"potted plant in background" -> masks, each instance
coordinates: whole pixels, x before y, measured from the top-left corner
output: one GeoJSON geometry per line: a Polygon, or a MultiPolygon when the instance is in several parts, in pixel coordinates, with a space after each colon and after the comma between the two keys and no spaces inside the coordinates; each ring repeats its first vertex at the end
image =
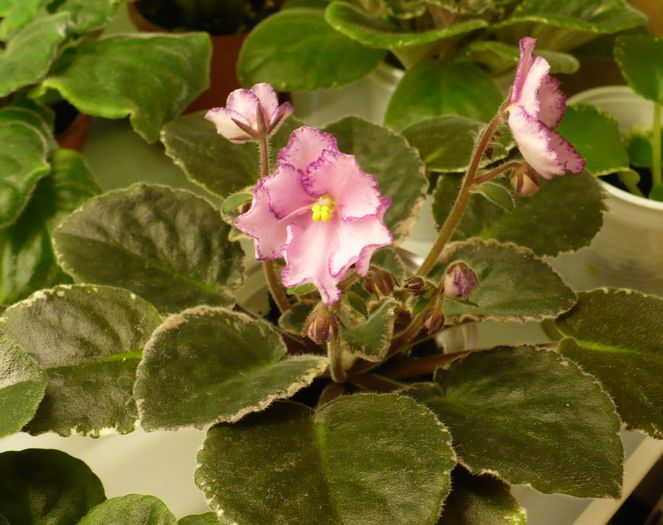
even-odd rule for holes
{"type": "Polygon", "coordinates": [[[176,116],[206,86],[210,48],[207,35],[199,33],[145,37],[127,34],[98,39],[100,32],[114,15],[120,3],[114,0],[15,2],[2,3],[0,34],[6,48],[0,56],[0,133],[2,137],[0,148],[0,254],[0,305],[8,305],[28,296],[34,290],[70,280],[57,265],[51,246],[50,232],[63,217],[99,191],[80,154],[67,149],[59,149],[54,139],[55,118],[51,109],[64,105],[85,114],[109,118],[129,118],[134,129],[148,142],[156,141],[162,125],[176,116]]]}
{"type": "Polygon", "coordinates": [[[138,0],[128,3],[130,17],[139,30],[150,32],[207,31],[211,36],[213,50],[210,71],[210,86],[189,106],[188,111],[198,111],[222,104],[229,93],[240,86],[235,70],[239,51],[247,34],[255,25],[278,9],[281,0],[138,0]]]}
{"type": "MultiPolygon", "coordinates": [[[[232,93],[226,106],[207,113],[181,117],[166,125],[161,138],[192,179],[225,199],[221,209],[187,191],[143,183],[97,196],[66,218],[54,233],[57,257],[77,283],[43,290],[6,310],[0,321],[0,436],[18,432],[100,435],[112,430],[207,428],[207,435],[197,458],[196,480],[214,513],[184,518],[179,523],[429,525],[457,523],[525,523],[525,513],[510,495],[508,483],[528,483],[544,493],[560,492],[580,497],[618,497],[621,489],[623,450],[618,431],[625,426],[660,439],[663,422],[660,399],[662,299],[627,290],[604,289],[575,294],[539,255],[585,246],[600,227],[603,203],[600,187],[572,146],[555,129],[562,115],[563,96],[544,59],[533,56],[534,40],[523,39],[518,74],[511,94],[479,134],[463,133],[468,168],[463,178],[444,186],[452,198],[437,201],[449,206],[435,245],[416,273],[405,267],[394,247],[405,239],[427,184],[422,159],[403,137],[357,118],[346,118],[321,130],[301,125],[267,84],[232,93]],[[480,319],[549,321],[558,329],[554,336],[536,344],[447,354],[435,338],[457,324],[480,319]],[[242,251],[235,239],[240,231],[254,239],[273,298],[273,313],[265,320],[234,296],[243,278],[242,251]],[[511,135],[522,156],[487,165],[497,133],[511,135]],[[491,217],[476,216],[472,202],[477,196],[500,211],[491,217]],[[480,238],[450,243],[455,231],[463,235],[483,220],[480,238]]],[[[146,516],[173,525],[179,522],[160,500],[131,494],[106,500],[100,481],[80,462],[55,450],[0,453],[0,518],[7,522],[47,520],[65,524],[144,523],[146,516]],[[45,494],[63,504],[43,506],[45,494]]]]}
{"type": "Polygon", "coordinates": [[[528,33],[537,37],[542,51],[556,71],[570,73],[578,68],[577,60],[567,53],[601,36],[641,26],[647,19],[623,0],[597,2],[593,0],[535,0],[517,1],[465,0],[438,2],[372,1],[355,2],[318,0],[305,2],[290,1],[281,12],[271,16],[253,30],[243,47],[238,64],[239,77],[244,85],[269,81],[281,91],[312,91],[343,86],[369,76],[370,82],[353,84],[348,90],[332,91],[306,99],[297,93],[295,100],[303,117],[321,125],[341,116],[352,114],[380,123],[400,131],[422,119],[447,113],[488,120],[503,96],[491,80],[509,76],[518,59],[517,41],[520,35],[528,33]]]}

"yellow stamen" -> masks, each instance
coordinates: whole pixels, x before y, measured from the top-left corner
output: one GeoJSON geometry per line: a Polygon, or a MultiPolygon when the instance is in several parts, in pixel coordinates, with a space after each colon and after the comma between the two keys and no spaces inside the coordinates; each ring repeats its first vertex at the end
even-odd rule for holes
{"type": "Polygon", "coordinates": [[[333,198],[328,195],[324,195],[318,199],[317,203],[311,206],[312,216],[312,220],[318,222],[316,221],[328,222],[332,217],[335,206],[333,198]]]}

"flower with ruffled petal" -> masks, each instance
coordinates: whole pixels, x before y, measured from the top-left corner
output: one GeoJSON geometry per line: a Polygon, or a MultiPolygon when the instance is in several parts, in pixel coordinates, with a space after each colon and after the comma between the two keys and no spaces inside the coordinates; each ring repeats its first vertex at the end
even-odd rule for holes
{"type": "Polygon", "coordinates": [[[544,58],[532,55],[537,41],[530,37],[525,37],[520,40],[520,59],[509,103],[506,109],[508,113],[508,124],[521,153],[530,166],[540,175],[548,180],[568,172],[581,173],[586,163],[569,142],[554,130],[564,115],[566,103],[564,95],[560,89],[560,82],[549,75],[550,65],[544,58]]]}
{"type": "Polygon", "coordinates": [[[375,250],[392,243],[392,237],[384,222],[384,214],[392,200],[381,195],[375,178],[361,170],[354,156],[341,153],[333,136],[312,127],[300,127],[293,132],[286,147],[279,152],[275,173],[261,179],[256,187],[251,208],[236,219],[235,224],[242,231],[255,239],[257,259],[285,259],[286,265],[281,275],[283,284],[289,288],[311,282],[318,288],[325,304],[334,304],[340,297],[339,283],[353,264],[359,276],[367,274],[371,257],[375,250]]]}
{"type": "Polygon", "coordinates": [[[248,89],[236,89],[227,96],[226,107],[212,108],[206,113],[205,118],[214,124],[218,133],[233,143],[242,143],[255,140],[263,133],[270,135],[275,132],[284,120],[294,111],[291,105],[287,102],[279,105],[277,95],[272,86],[266,83],[259,83],[248,89]]]}

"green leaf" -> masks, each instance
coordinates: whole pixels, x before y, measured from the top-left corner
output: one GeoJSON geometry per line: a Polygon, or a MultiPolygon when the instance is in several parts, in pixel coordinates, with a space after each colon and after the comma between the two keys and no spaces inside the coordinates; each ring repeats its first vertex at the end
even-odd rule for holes
{"type": "Polygon", "coordinates": [[[327,357],[304,355],[284,359],[288,351],[276,331],[266,322],[222,308],[197,307],[168,318],[147,344],[138,371],[134,393],[138,403],[142,426],[147,430],[174,429],[186,426],[204,427],[212,423],[223,421],[235,422],[251,412],[261,411],[277,399],[288,398],[309,384],[327,369],[327,357]]]}
{"type": "MultiPolygon", "coordinates": [[[[461,56],[485,66],[494,74],[506,72],[516,66],[521,58],[518,46],[494,40],[475,40],[463,49],[461,56]]],[[[572,54],[542,49],[536,49],[536,55],[541,56],[549,62],[552,73],[573,74],[580,68],[580,62],[572,54]]]]}
{"type": "Polygon", "coordinates": [[[619,497],[621,492],[623,449],[619,434],[620,424],[612,401],[593,378],[555,352],[524,347],[476,352],[453,364],[448,371],[438,370],[432,383],[416,384],[405,392],[430,407],[449,428],[453,438],[454,446],[463,464],[476,472],[488,471],[514,484],[529,483],[539,492],[568,494],[579,497],[619,497]]]}
{"type": "Polygon", "coordinates": [[[162,501],[155,497],[135,494],[112,498],[96,506],[76,524],[79,525],[178,525],[175,517],[162,501]]]}
{"type": "Polygon", "coordinates": [[[0,232],[0,304],[11,304],[24,298],[39,289],[48,288],[67,280],[67,277],[57,265],[51,244],[51,234],[62,218],[100,191],[81,156],[76,152],[71,150],[57,149],[51,158],[52,168],[51,174],[39,181],[27,207],[15,223],[0,232]]]}
{"type": "Polygon", "coordinates": [[[345,324],[341,330],[340,337],[342,345],[353,354],[371,362],[379,362],[383,360],[390,346],[394,330],[394,324],[396,316],[395,311],[400,302],[390,298],[385,301],[373,312],[367,318],[352,324],[345,324]]]}
{"type": "Polygon", "coordinates": [[[211,512],[203,514],[187,516],[179,520],[178,525],[219,525],[220,523],[215,514],[211,512]]]}
{"type": "Polygon", "coordinates": [[[137,184],[128,188],[109,192],[89,201],[66,219],[54,232],[55,249],[61,266],[78,281],[118,286],[128,289],[145,298],[162,311],[171,312],[199,304],[223,305],[231,303],[226,287],[234,287],[240,283],[242,251],[238,243],[227,241],[230,227],[224,223],[219,212],[206,201],[185,190],[176,190],[156,185],[137,184]]]}
{"type": "Polygon", "coordinates": [[[85,463],[60,451],[41,449],[30,449],[17,452],[5,452],[0,455],[0,478],[2,482],[2,491],[0,491],[0,514],[12,525],[33,525],[37,524],[64,525],[74,524],[93,507],[105,500],[104,490],[101,482],[85,463]]]}
{"type": "MultiPolygon", "coordinates": [[[[651,168],[653,159],[652,148],[652,144],[653,132],[651,128],[637,127],[631,128],[624,139],[628,153],[630,165],[640,168],[651,168]]],[[[661,140],[663,143],[663,131],[661,134],[661,140]]]]}
{"type": "Polygon", "coordinates": [[[134,430],[137,414],[132,392],[136,368],[141,357],[141,352],[151,333],[161,322],[160,316],[151,305],[128,291],[102,286],[79,285],[65,286],[38,292],[26,300],[11,307],[3,315],[2,326],[6,336],[14,341],[34,359],[47,373],[49,379],[45,398],[27,429],[34,434],[53,431],[65,436],[73,433],[96,436],[108,428],[124,433],[134,430]]]}
{"type": "MultiPolygon", "coordinates": [[[[454,240],[463,240],[472,237],[483,239],[495,239],[502,242],[512,242],[531,249],[538,255],[556,255],[561,252],[576,250],[589,244],[602,225],[603,194],[597,179],[586,172],[579,175],[566,175],[545,183],[540,191],[529,197],[515,197],[515,210],[509,213],[478,195],[473,195],[469,205],[453,237],[454,240]]],[[[460,175],[446,174],[439,178],[433,197],[433,213],[438,226],[444,222],[457,195],[461,180],[460,175]]]]}
{"type": "Polygon", "coordinates": [[[526,525],[526,511],[518,503],[511,494],[507,484],[489,474],[477,475],[472,474],[465,469],[459,466],[452,472],[452,491],[445,503],[443,514],[438,525],[526,525]]]}
{"type": "MultiPolygon", "coordinates": [[[[402,133],[411,145],[418,149],[421,156],[426,165],[427,170],[437,172],[458,172],[465,171],[470,163],[476,137],[485,124],[478,120],[466,117],[450,115],[444,115],[420,122],[409,127],[402,133]]],[[[482,159],[480,166],[484,167],[492,163],[505,158],[514,145],[511,134],[502,129],[490,145],[492,151],[482,159]]]]}
{"type": "Polygon", "coordinates": [[[324,128],[337,138],[339,149],[346,153],[355,155],[359,164],[364,171],[375,176],[382,194],[392,198],[392,203],[385,215],[385,223],[392,233],[396,243],[406,237],[418,214],[428,183],[424,173],[424,166],[416,150],[407,144],[406,140],[386,129],[355,117],[348,117],[324,128]]]}
{"type": "Polygon", "coordinates": [[[620,136],[618,122],[614,117],[592,106],[579,104],[567,106],[565,114],[557,129],[560,134],[566,138],[585,159],[587,171],[598,176],[605,175],[629,168],[629,158],[620,136]]]}
{"type": "Polygon", "coordinates": [[[302,301],[295,304],[289,309],[281,314],[278,321],[278,324],[282,329],[294,334],[303,335],[304,331],[304,325],[309,315],[317,303],[309,301],[302,301]]]}
{"type": "Polygon", "coordinates": [[[30,195],[41,178],[47,175],[50,170],[48,155],[55,145],[51,130],[40,114],[32,110],[16,106],[7,106],[0,111],[0,165],[0,228],[8,226],[16,220],[27,204],[30,195]]]}
{"type": "Polygon", "coordinates": [[[397,281],[401,281],[405,276],[406,272],[405,263],[399,254],[397,250],[392,247],[385,247],[376,251],[371,258],[371,266],[376,267],[388,272],[395,277],[397,281]]]}
{"type": "Polygon", "coordinates": [[[0,439],[20,430],[34,415],[43,397],[47,382],[47,376],[29,355],[2,335],[0,335],[0,439]]]}
{"type": "Polygon", "coordinates": [[[65,13],[38,19],[23,28],[8,42],[7,46],[0,55],[0,97],[5,97],[22,87],[37,83],[46,75],[59,50],[61,44],[65,40],[69,18],[65,13]]]}
{"type": "Polygon", "coordinates": [[[237,67],[240,80],[246,87],[261,82],[268,82],[280,91],[312,90],[342,86],[361,78],[379,64],[385,55],[383,51],[364,47],[354,40],[334,30],[325,20],[323,10],[302,8],[285,10],[269,17],[255,27],[246,40],[240,53],[237,67]]]}
{"type": "Polygon", "coordinates": [[[439,62],[432,60],[423,60],[407,71],[399,83],[389,103],[385,117],[385,125],[397,131],[401,131],[425,119],[444,114],[451,114],[469,117],[483,121],[488,121],[494,116],[503,100],[504,96],[500,89],[488,75],[470,63],[439,62]]]}
{"type": "Polygon", "coordinates": [[[619,414],[628,428],[641,430],[658,439],[663,438],[663,391],[660,386],[663,373],[663,299],[627,290],[601,289],[579,294],[579,300],[576,306],[556,322],[558,328],[566,336],[559,345],[559,353],[575,361],[588,372],[596,376],[615,401],[619,414]]]}
{"type": "Polygon", "coordinates": [[[160,128],[179,114],[208,85],[209,65],[211,50],[209,35],[202,33],[189,33],[178,35],[141,33],[140,35],[119,35],[97,40],[86,40],[64,55],[54,67],[54,71],[42,84],[42,89],[54,88],[67,100],[84,113],[107,118],[123,118],[129,116],[132,126],[148,143],[158,140],[160,128]]]}
{"type": "Polygon", "coordinates": [[[414,32],[399,29],[386,20],[371,16],[358,7],[344,1],[332,1],[325,11],[325,19],[334,29],[370,48],[387,49],[397,49],[410,46],[430,43],[462,35],[485,27],[489,24],[483,19],[466,20],[454,23],[446,27],[414,32]]]}
{"type": "Polygon", "coordinates": [[[509,212],[514,211],[515,204],[514,195],[505,185],[490,181],[483,183],[475,190],[475,193],[480,194],[494,204],[509,212]]]}
{"type": "Polygon", "coordinates": [[[0,16],[3,20],[0,23],[0,40],[5,40],[13,34],[34,20],[46,2],[46,0],[0,0],[0,16]]]}
{"type": "Polygon", "coordinates": [[[648,19],[624,0],[570,0],[525,0],[518,5],[509,18],[495,25],[495,29],[507,28],[515,43],[522,35],[529,35],[538,39],[538,45],[545,49],[564,51],[575,48],[601,34],[615,33],[645,25],[648,19]]]}
{"type": "Polygon", "coordinates": [[[58,3],[57,12],[69,13],[72,22],[71,25],[73,31],[79,34],[83,34],[93,32],[104,28],[116,14],[119,6],[123,4],[122,0],[65,0],[58,3]]]}
{"type": "Polygon", "coordinates": [[[659,202],[663,202],[663,185],[654,185],[651,190],[650,193],[649,198],[652,200],[659,202]]]}
{"type": "Polygon", "coordinates": [[[663,104],[663,38],[657,38],[641,35],[621,36],[615,40],[614,56],[625,78],[632,89],[641,96],[659,104],[663,104]]]}
{"type": "Polygon", "coordinates": [[[210,429],[198,458],[197,483],[205,494],[213,510],[240,525],[272,525],[276,523],[331,525],[435,525],[443,502],[450,489],[449,473],[456,463],[448,432],[426,408],[404,396],[366,394],[338,398],[314,412],[307,406],[290,402],[277,403],[263,414],[255,414],[234,425],[221,424],[210,429]]]}
{"type": "Polygon", "coordinates": [[[571,308],[576,302],[576,295],[562,280],[549,264],[534,255],[530,250],[511,244],[500,244],[494,241],[474,241],[453,244],[445,253],[444,258],[433,270],[430,278],[441,279],[448,265],[459,260],[467,263],[476,274],[479,280],[479,287],[471,294],[471,299],[475,306],[466,302],[446,301],[444,305],[444,312],[447,319],[456,322],[487,319],[508,320],[539,320],[556,317],[571,308]]]}

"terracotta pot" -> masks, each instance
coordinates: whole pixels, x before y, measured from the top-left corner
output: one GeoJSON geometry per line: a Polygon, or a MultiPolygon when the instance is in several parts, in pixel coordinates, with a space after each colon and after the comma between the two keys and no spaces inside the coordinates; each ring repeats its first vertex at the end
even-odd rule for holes
{"type": "MultiPolygon", "coordinates": [[[[236,65],[240,49],[248,33],[239,34],[211,36],[212,44],[212,57],[210,67],[210,87],[202,93],[185,109],[184,113],[188,113],[225,105],[227,96],[232,90],[241,87],[236,73],[236,65]]],[[[130,18],[138,30],[145,32],[172,32],[153,23],[145,18],[133,2],[127,4],[130,18]]]]}
{"type": "Polygon", "coordinates": [[[86,141],[92,116],[81,113],[80,112],[67,128],[56,136],[56,140],[60,148],[66,148],[74,150],[80,153],[83,153],[84,146],[86,141]]]}

